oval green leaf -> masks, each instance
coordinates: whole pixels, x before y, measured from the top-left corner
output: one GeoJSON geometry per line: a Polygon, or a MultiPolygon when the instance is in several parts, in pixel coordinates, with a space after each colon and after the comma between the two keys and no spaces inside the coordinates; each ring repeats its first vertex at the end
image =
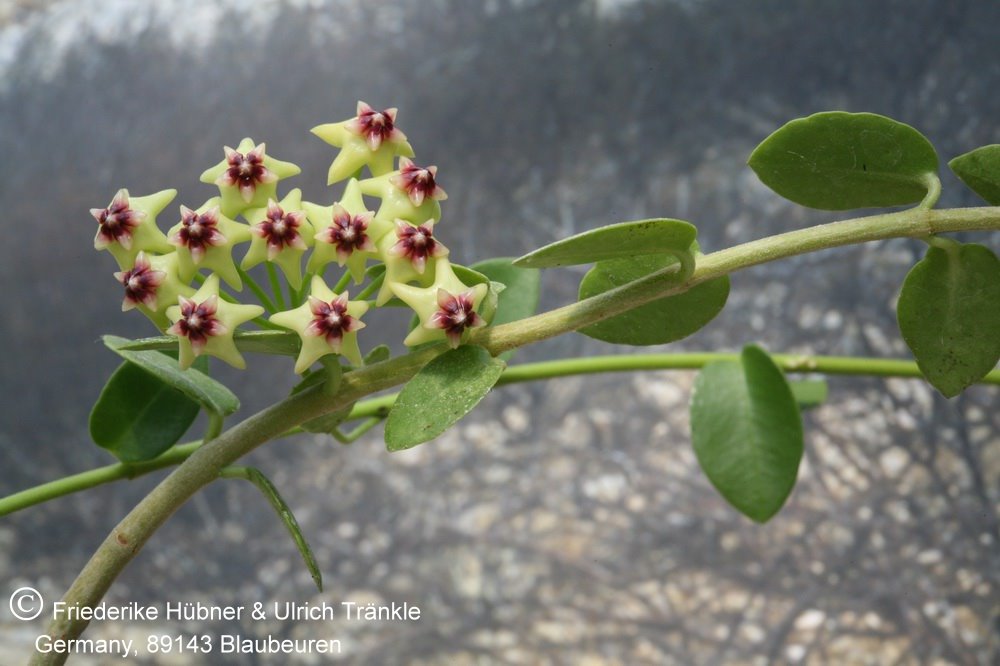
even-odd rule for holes
{"type": "MultiPolygon", "coordinates": [[[[298,355],[300,348],[300,339],[297,334],[290,331],[264,330],[260,331],[235,331],[234,340],[238,349],[243,352],[290,356],[294,357],[298,355]]],[[[157,336],[133,340],[127,340],[119,345],[114,351],[135,351],[176,350],[178,342],[176,336],[157,336]]],[[[124,340],[122,337],[115,340],[124,340]]]]}
{"type": "Polygon", "coordinates": [[[912,352],[921,371],[930,383],[947,397],[953,397],[988,374],[1000,359],[1000,260],[984,245],[948,242],[945,247],[931,247],[924,258],[911,269],[902,286],[897,308],[898,323],[904,339],[912,352]]]}
{"type": "MultiPolygon", "coordinates": [[[[708,324],[724,308],[730,289],[730,281],[727,275],[695,286],[685,292],[660,299],[625,313],[580,329],[581,334],[607,342],[640,346],[664,344],[685,338],[708,324]]],[[[678,262],[672,255],[652,255],[617,260],[600,262],[585,275],[580,285],[579,296],[581,300],[623,285],[678,262]]]]}
{"type": "Polygon", "coordinates": [[[185,370],[181,370],[177,362],[173,357],[155,351],[133,351],[124,347],[132,341],[116,336],[107,335],[102,338],[105,345],[120,356],[149,372],[163,382],[177,389],[209,411],[223,416],[228,415],[238,410],[240,404],[238,399],[227,387],[201,371],[199,367],[207,369],[207,364],[185,370]]]}
{"type": "Polygon", "coordinates": [[[438,356],[428,363],[404,386],[389,414],[385,428],[385,440],[389,451],[403,450],[435,438],[457,422],[484,398],[500,377],[506,365],[502,360],[491,357],[483,347],[464,345],[438,356]]]}
{"type": "Polygon", "coordinates": [[[259,469],[247,467],[230,467],[222,470],[219,475],[225,478],[242,478],[250,482],[260,490],[282,521],[291,536],[319,591],[323,591],[322,575],[314,555],[302,532],[300,527],[291,510],[272,482],[259,469]]]}
{"type": "Polygon", "coordinates": [[[706,365],[696,378],[691,400],[691,425],[693,445],[699,464],[713,485],[727,501],[743,514],[757,522],[766,522],[778,512],[794,487],[803,450],[803,433],[800,413],[794,396],[783,374],[768,355],[757,346],[750,345],[744,348],[739,361],[721,361],[706,365]]]}
{"type": "Polygon", "coordinates": [[[1000,143],[984,146],[952,159],[948,164],[954,173],[968,186],[992,206],[1000,206],[1000,143]]]}
{"type": "Polygon", "coordinates": [[[919,202],[926,196],[929,182],[936,178],[938,157],[931,143],[920,133],[910,126],[880,115],[868,113],[826,112],[791,121],[765,139],[750,156],[748,163],[763,183],[783,197],[804,206],[828,210],[844,210],[860,208],[894,206],[919,202]]]}
{"type": "Polygon", "coordinates": [[[610,225],[581,233],[545,246],[515,260],[514,265],[524,268],[545,268],[592,263],[599,261],[665,253],[680,255],[687,253],[697,234],[696,228],[690,223],[674,219],[652,219],[610,225]]]}
{"type": "Polygon", "coordinates": [[[497,308],[491,324],[496,325],[523,319],[534,314],[538,306],[540,291],[540,271],[513,265],[513,258],[495,258],[476,263],[471,268],[485,276],[491,281],[504,284],[507,288],[499,293],[497,308]]]}
{"type": "MultiPolygon", "coordinates": [[[[102,390],[89,416],[89,429],[93,441],[113,454],[120,462],[129,463],[146,461],[157,457],[178,442],[189,428],[199,413],[199,404],[179,390],[165,383],[142,367],[126,360],[114,372],[102,390]]],[[[176,361],[160,352],[141,352],[161,356],[177,365],[176,361]]],[[[197,360],[205,367],[205,359],[197,360]]]]}
{"type": "Polygon", "coordinates": [[[367,353],[362,360],[365,366],[385,361],[390,359],[391,355],[391,351],[390,347],[384,344],[380,344],[367,353]]]}
{"type": "MultiPolygon", "coordinates": [[[[487,276],[492,281],[504,284],[507,288],[499,293],[496,311],[490,324],[498,325],[526,318],[534,314],[538,306],[540,295],[540,272],[536,269],[514,266],[512,258],[495,258],[476,263],[471,267],[487,276]]],[[[513,350],[499,355],[502,360],[509,361],[514,354],[513,350]]]]}

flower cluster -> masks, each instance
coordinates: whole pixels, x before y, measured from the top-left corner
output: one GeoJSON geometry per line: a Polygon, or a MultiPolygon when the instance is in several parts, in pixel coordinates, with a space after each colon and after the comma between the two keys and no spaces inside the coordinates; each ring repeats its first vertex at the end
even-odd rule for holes
{"type": "Polygon", "coordinates": [[[113,275],[124,290],[123,310],[138,309],[162,331],[179,339],[179,363],[186,369],[199,354],[211,354],[239,368],[246,367],[233,336],[239,326],[251,322],[263,328],[282,328],[296,332],[302,342],[294,371],[301,373],[326,354],[340,354],[357,367],[363,363],[356,334],[369,307],[401,302],[414,310],[419,322],[403,342],[410,346],[443,340],[457,347],[469,329],[485,325],[484,306],[489,283],[466,284],[458,275],[434,229],[441,217],[440,202],[448,197],[437,181],[437,167],[415,164],[413,149],[397,125],[397,109],[376,110],[359,101],[355,118],[317,126],[311,132],[340,150],[329,168],[328,185],[347,180],[340,199],[328,205],[304,201],[298,188],[278,197],[278,182],[301,172],[296,165],[271,157],[264,144],[246,138],[235,148],[225,147],[222,161],[202,173],[200,181],[217,186],[220,193],[196,208],[180,205],[178,222],[164,234],[155,222],[177,195],[173,189],[137,198],[120,189],[106,208],[90,210],[98,225],[94,248],[109,250],[121,269],[113,275]],[[273,286],[270,296],[246,271],[265,263],[273,286]],[[238,293],[248,283],[261,304],[241,304],[221,283],[238,293]],[[325,274],[333,262],[343,269],[334,288],[326,282],[325,274]],[[352,279],[356,286],[368,281],[353,301],[345,290],[352,279]],[[277,269],[288,283],[288,299],[282,292],[277,269]],[[248,243],[238,264],[233,250],[248,243]],[[380,202],[370,210],[368,200],[380,202]],[[365,299],[377,290],[372,302],[365,299]]]}

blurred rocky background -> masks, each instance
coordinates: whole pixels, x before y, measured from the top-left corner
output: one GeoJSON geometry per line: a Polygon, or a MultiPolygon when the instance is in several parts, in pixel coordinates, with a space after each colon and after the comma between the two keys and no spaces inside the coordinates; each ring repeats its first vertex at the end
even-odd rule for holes
{"type": "MultiPolygon", "coordinates": [[[[399,121],[422,161],[437,164],[448,194],[440,233],[463,264],[496,255],[517,255],[559,237],[611,222],[660,215],[694,220],[706,251],[836,218],[785,203],[759,184],[743,163],[755,144],[788,119],[823,110],[874,111],[911,123],[930,137],[944,159],[1000,138],[1000,4],[989,0],[635,1],[384,1],[10,0],[0,3],[0,201],[3,209],[0,438],[0,494],[112,461],[87,439],[87,413],[117,360],[98,343],[100,333],[145,336],[153,330],[139,315],[123,315],[111,257],[93,251],[90,207],[106,205],[119,186],[138,194],[176,186],[180,202],[197,205],[214,192],[196,177],[245,135],[267,141],[268,153],[304,167],[294,182],[310,200],[327,203],[340,194],[323,186],[332,150],[307,132],[313,125],[349,117],[357,100],[400,108],[399,121]]],[[[91,638],[186,632],[340,638],[343,664],[995,664],[1000,658],[1000,421],[996,389],[975,388],[948,402],[918,381],[830,378],[830,402],[807,415],[807,448],[799,485],[783,512],[765,527],[752,524],[727,508],[695,466],[685,411],[692,374],[677,372],[567,379],[495,391],[458,429],[409,453],[388,455],[375,432],[350,447],[307,437],[273,444],[249,456],[282,490],[317,553],[328,588],[318,596],[281,524],[250,484],[222,480],[196,497],[165,526],[110,591],[109,602],[410,601],[424,612],[418,623],[92,624],[91,638]]],[[[672,349],[735,349],[753,340],[780,351],[906,356],[893,319],[897,287],[923,247],[903,240],[825,252],[736,274],[728,307],[712,325],[672,349]]],[[[150,477],[93,490],[0,519],[0,592],[27,584],[56,599],[117,520],[157,481],[150,477]]],[[[224,372],[250,411],[281,396],[294,381],[289,363],[253,357],[249,373],[224,372]]],[[[0,603],[0,664],[22,663],[42,624],[16,622],[0,603]]],[[[519,360],[626,351],[575,335],[520,351],[519,360]]],[[[581,270],[545,273],[543,307],[573,300],[581,270]]],[[[187,655],[140,664],[278,663],[266,658],[187,655]]],[[[946,172],[941,206],[974,205],[976,199],[946,172]]],[[[369,326],[365,342],[398,344],[403,335],[369,326]]]]}

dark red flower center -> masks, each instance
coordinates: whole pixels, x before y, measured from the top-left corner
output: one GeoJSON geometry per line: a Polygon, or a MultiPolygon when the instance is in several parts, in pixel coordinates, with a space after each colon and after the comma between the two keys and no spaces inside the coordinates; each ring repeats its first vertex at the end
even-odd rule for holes
{"type": "Polygon", "coordinates": [[[485,321],[474,311],[474,292],[470,290],[457,295],[453,295],[443,289],[439,289],[437,297],[438,310],[431,316],[430,326],[444,330],[453,346],[460,344],[462,333],[467,329],[485,325],[485,321]]]}
{"type": "Polygon", "coordinates": [[[358,329],[360,322],[347,312],[348,301],[345,294],[327,303],[316,297],[309,297],[309,306],[313,316],[306,330],[307,334],[315,336],[322,336],[335,349],[339,350],[344,334],[358,329]]]}
{"type": "Polygon", "coordinates": [[[333,217],[333,224],[327,229],[323,240],[336,246],[339,252],[352,253],[365,247],[370,247],[367,231],[368,225],[367,216],[361,215],[353,215],[345,212],[333,217]]]}
{"type": "Polygon", "coordinates": [[[447,198],[445,191],[436,184],[436,166],[423,167],[417,166],[411,160],[401,157],[399,174],[393,177],[391,182],[404,192],[405,192],[413,205],[420,206],[426,198],[441,199],[447,198]]]}
{"type": "Polygon", "coordinates": [[[199,260],[208,247],[223,245],[226,241],[226,237],[218,230],[218,208],[214,207],[200,214],[183,206],[181,206],[182,216],[180,229],[170,239],[174,244],[185,247],[199,260]]]}
{"type": "Polygon", "coordinates": [[[417,226],[411,225],[402,220],[397,220],[396,227],[397,242],[392,249],[392,253],[399,256],[408,258],[419,273],[423,273],[427,258],[441,256],[448,252],[434,237],[432,223],[427,223],[417,226]]]}
{"type": "Polygon", "coordinates": [[[363,133],[367,139],[374,136],[379,136],[379,143],[387,139],[391,134],[394,127],[393,117],[384,111],[377,111],[372,108],[361,113],[358,117],[363,133]]]}
{"type": "Polygon", "coordinates": [[[258,185],[276,182],[278,177],[264,166],[265,152],[265,144],[261,143],[245,154],[228,147],[224,147],[226,158],[226,168],[215,182],[220,185],[229,186],[237,186],[244,201],[248,203],[252,200],[258,185]]]}
{"type": "Polygon", "coordinates": [[[356,117],[346,122],[344,126],[348,131],[362,137],[372,151],[378,150],[383,141],[394,141],[405,140],[405,136],[395,125],[397,108],[390,108],[379,111],[374,109],[366,103],[359,101],[357,108],[357,113],[356,117]]]}
{"type": "Polygon", "coordinates": [[[182,297],[180,299],[180,318],[168,331],[176,335],[186,337],[195,348],[204,347],[209,337],[220,335],[225,333],[227,329],[216,317],[218,302],[216,296],[211,296],[201,303],[182,297]]]}
{"type": "Polygon", "coordinates": [[[144,253],[140,252],[135,261],[133,268],[127,271],[118,272],[114,274],[125,289],[125,295],[123,303],[123,310],[128,310],[141,303],[151,309],[156,309],[156,297],[157,291],[165,277],[165,272],[154,270],[144,253]]]}
{"type": "Polygon", "coordinates": [[[306,216],[302,211],[285,212],[275,201],[270,201],[268,205],[264,220],[254,226],[251,231],[267,241],[269,259],[273,259],[281,250],[287,247],[305,250],[307,246],[301,236],[300,229],[306,216]]]}
{"type": "Polygon", "coordinates": [[[252,152],[244,154],[234,151],[227,158],[228,167],[226,171],[227,178],[235,184],[254,186],[258,183],[263,181],[263,177],[266,172],[262,158],[252,152]]]}
{"type": "Polygon", "coordinates": [[[91,213],[99,223],[98,240],[103,246],[117,241],[127,249],[131,246],[132,232],[142,221],[147,216],[144,212],[134,210],[130,208],[127,194],[123,190],[118,192],[109,206],[103,209],[91,209],[91,213]]]}

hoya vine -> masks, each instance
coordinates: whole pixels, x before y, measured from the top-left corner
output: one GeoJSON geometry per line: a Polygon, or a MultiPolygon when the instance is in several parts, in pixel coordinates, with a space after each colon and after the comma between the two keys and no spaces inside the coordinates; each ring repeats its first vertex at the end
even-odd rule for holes
{"type": "MultiPolygon", "coordinates": [[[[173,189],[137,197],[122,188],[106,207],[90,211],[98,224],[94,245],[116,260],[124,310],[137,310],[152,320],[160,335],[135,341],[106,335],[104,343],[123,359],[94,406],[89,427],[94,441],[118,458],[119,463],[57,480],[0,499],[0,515],[100,484],[178,466],[123,519],[97,550],[65,596],[66,605],[93,606],[164,521],[199,489],[220,478],[246,479],[260,489],[284,522],[319,588],[322,569],[278,490],[260,470],[232,465],[260,444],[305,431],[329,434],[340,442],[352,442],[383,421],[389,452],[428,442],[456,423],[497,385],[580,373],[661,368],[701,368],[691,398],[692,444],[707,478],[733,507],[759,523],[773,518],[793,491],[806,439],[799,410],[825,399],[823,381],[789,381],[788,372],[924,377],[947,398],[975,383],[1000,383],[1000,261],[988,247],[939,236],[949,232],[1000,230],[1000,145],[982,147],[949,162],[952,170],[991,206],[938,211],[938,154],[915,128],[875,114],[830,112],[792,121],[772,134],[752,154],[748,164],[774,192],[804,206],[832,210],[914,205],[910,208],[797,230],[702,255],[693,223],[667,218],[613,224],[555,242],[515,260],[495,259],[468,266],[457,263],[439,234],[444,194],[435,166],[420,166],[392,108],[379,111],[360,101],[354,118],[315,127],[312,132],[339,150],[328,172],[328,185],[344,183],[339,193],[308,201],[297,188],[278,195],[280,182],[299,173],[298,166],[272,157],[265,144],[246,139],[200,176],[219,193],[198,206],[178,205],[175,224],[164,234],[157,222],[177,194],[173,189]],[[726,305],[732,272],[807,252],[897,237],[922,238],[929,249],[903,283],[897,309],[900,331],[916,360],[774,356],[749,340],[741,353],[663,354],[575,359],[507,366],[514,349],[573,331],[612,343],[655,346],[682,339],[708,324],[726,305]],[[287,398],[227,429],[223,422],[240,408],[235,394],[208,374],[207,356],[244,369],[253,353],[290,356],[301,379],[287,398]],[[536,316],[540,269],[593,263],[581,282],[578,301],[536,316]],[[381,308],[408,308],[413,315],[402,356],[365,342],[365,328],[381,308]],[[179,444],[202,409],[209,415],[207,432],[194,441],[179,444]],[[371,396],[403,384],[398,394],[371,396]]],[[[87,627],[84,620],[59,618],[48,629],[52,638],[73,639],[87,627]]],[[[34,654],[33,664],[63,663],[68,653],[34,654]]]]}

